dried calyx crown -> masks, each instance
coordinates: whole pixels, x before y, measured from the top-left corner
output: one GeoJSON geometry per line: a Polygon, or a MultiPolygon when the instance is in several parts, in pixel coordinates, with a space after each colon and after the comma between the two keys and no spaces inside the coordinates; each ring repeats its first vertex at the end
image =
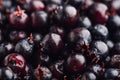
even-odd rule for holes
{"type": "Polygon", "coordinates": [[[17,16],[21,17],[22,15],[25,11],[26,10],[22,10],[19,5],[18,7],[17,5],[17,10],[15,11],[16,15],[17,16]]]}
{"type": "Polygon", "coordinates": [[[78,53],[82,53],[85,57],[88,57],[85,59],[90,59],[87,61],[91,61],[88,63],[93,64],[100,64],[103,69],[104,67],[105,66],[103,61],[99,58],[98,57],[96,53],[96,52],[91,51],[89,45],[88,45],[84,42],[83,44],[79,44],[79,47],[76,48],[76,50],[78,53]]]}

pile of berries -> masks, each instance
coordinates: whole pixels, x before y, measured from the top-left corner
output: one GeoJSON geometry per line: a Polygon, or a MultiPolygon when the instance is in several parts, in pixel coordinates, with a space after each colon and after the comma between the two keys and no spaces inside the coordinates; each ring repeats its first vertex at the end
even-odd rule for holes
{"type": "Polygon", "coordinates": [[[0,80],[120,80],[120,0],[0,0],[0,80]]]}

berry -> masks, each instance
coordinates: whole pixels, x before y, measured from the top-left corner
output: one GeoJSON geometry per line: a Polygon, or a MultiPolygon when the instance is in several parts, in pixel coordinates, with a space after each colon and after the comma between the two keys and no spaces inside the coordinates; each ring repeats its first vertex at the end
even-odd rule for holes
{"type": "Polygon", "coordinates": [[[12,53],[8,55],[7,55],[4,60],[4,65],[10,67],[14,73],[19,74],[17,75],[21,74],[22,74],[22,73],[25,69],[26,64],[26,60],[23,58],[24,57],[17,53],[12,53]]]}
{"type": "Polygon", "coordinates": [[[92,33],[93,31],[93,38],[96,40],[106,40],[108,37],[109,32],[108,31],[107,27],[103,25],[99,24],[95,25],[97,26],[94,26],[92,33]]]}
{"type": "Polygon", "coordinates": [[[27,36],[26,32],[22,31],[11,31],[9,35],[11,41],[15,43],[23,39],[27,38],[27,36]]]}
{"type": "Polygon", "coordinates": [[[43,2],[39,0],[31,0],[29,6],[31,11],[34,12],[32,11],[37,11],[44,10],[45,6],[43,2]]]}
{"type": "Polygon", "coordinates": [[[61,60],[56,62],[50,66],[50,69],[53,74],[54,77],[61,80],[63,77],[63,62],[65,62],[61,60]]]}
{"type": "Polygon", "coordinates": [[[92,24],[89,18],[85,16],[80,16],[78,22],[79,22],[79,26],[81,26],[89,29],[90,27],[91,29],[92,24]]]}
{"type": "Polygon", "coordinates": [[[92,50],[94,50],[98,55],[102,55],[105,56],[108,52],[108,46],[102,41],[95,41],[92,45],[92,50]]]}
{"type": "Polygon", "coordinates": [[[25,39],[22,40],[17,43],[15,47],[15,51],[19,53],[25,57],[27,59],[29,59],[32,55],[32,53],[34,45],[32,34],[29,38],[25,39]]]}
{"type": "Polygon", "coordinates": [[[89,30],[85,28],[76,28],[72,30],[69,34],[69,41],[73,43],[74,43],[80,40],[83,40],[86,44],[91,42],[91,34],[89,30]]]}
{"type": "Polygon", "coordinates": [[[32,25],[35,27],[37,27],[41,29],[45,27],[42,26],[45,26],[47,24],[48,14],[44,11],[36,11],[38,12],[33,12],[31,16],[32,18],[32,25]]]}
{"type": "Polygon", "coordinates": [[[46,35],[43,39],[41,43],[42,45],[43,50],[45,53],[49,53],[49,55],[53,54],[59,56],[57,55],[61,55],[61,53],[64,47],[64,44],[62,40],[60,35],[54,33],[50,33],[46,35]]]}
{"type": "Polygon", "coordinates": [[[105,78],[105,79],[109,79],[118,80],[117,77],[118,79],[119,71],[118,70],[113,68],[110,68],[105,71],[105,76],[104,74],[105,78]]]}
{"type": "Polygon", "coordinates": [[[68,57],[66,62],[65,67],[67,71],[73,74],[74,73],[78,72],[82,72],[84,69],[86,64],[86,60],[84,56],[79,54],[75,54],[73,55],[72,55],[68,57]],[[71,65],[72,65],[72,66],[71,67],[71,65]]]}
{"type": "Polygon", "coordinates": [[[111,66],[116,68],[120,68],[120,55],[113,55],[111,59],[111,63],[110,61],[111,66]]]}
{"type": "Polygon", "coordinates": [[[86,79],[91,80],[97,80],[96,75],[94,73],[90,72],[87,72],[83,74],[81,80],[86,80],[84,79],[88,80],[86,79]]]}
{"type": "Polygon", "coordinates": [[[75,7],[70,5],[68,5],[64,7],[64,19],[67,24],[71,24],[72,25],[76,23],[78,19],[78,13],[75,7]]]}
{"type": "Polygon", "coordinates": [[[108,14],[106,14],[108,9],[108,8],[105,4],[101,3],[95,3],[95,5],[94,3],[90,9],[88,14],[93,24],[105,24],[108,18],[108,14]],[[92,16],[93,16],[93,17],[92,18],[92,16]]]}
{"type": "Polygon", "coordinates": [[[28,23],[28,19],[29,21],[28,16],[25,12],[24,14],[24,10],[21,10],[20,6],[17,6],[17,10],[13,12],[9,15],[9,21],[11,25],[12,26],[17,29],[25,29],[23,28],[27,27],[28,23]]]}

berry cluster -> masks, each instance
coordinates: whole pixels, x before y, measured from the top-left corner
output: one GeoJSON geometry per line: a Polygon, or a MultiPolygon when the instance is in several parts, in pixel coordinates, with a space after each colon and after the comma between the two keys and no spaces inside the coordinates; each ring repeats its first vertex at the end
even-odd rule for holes
{"type": "Polygon", "coordinates": [[[120,0],[0,0],[0,80],[120,80],[120,0]]]}

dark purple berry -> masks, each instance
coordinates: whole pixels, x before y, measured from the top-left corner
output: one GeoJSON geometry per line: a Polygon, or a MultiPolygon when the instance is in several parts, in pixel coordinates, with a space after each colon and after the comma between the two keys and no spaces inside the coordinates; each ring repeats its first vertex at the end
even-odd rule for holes
{"type": "Polygon", "coordinates": [[[36,27],[41,29],[45,28],[42,26],[45,26],[47,24],[48,14],[44,11],[36,11],[38,12],[33,12],[31,16],[32,18],[32,23],[33,27],[36,27]]]}
{"type": "Polygon", "coordinates": [[[24,57],[17,53],[12,53],[8,55],[7,55],[4,60],[4,65],[10,67],[14,73],[19,74],[20,74],[25,70],[26,62],[27,61],[23,58],[24,57]]]}
{"type": "Polygon", "coordinates": [[[106,70],[104,75],[105,79],[110,79],[117,80],[119,73],[119,71],[118,70],[113,68],[110,68],[106,70]]]}
{"type": "Polygon", "coordinates": [[[86,44],[91,42],[91,34],[89,30],[85,28],[76,28],[72,30],[69,34],[69,40],[70,42],[75,43],[80,40],[83,40],[86,44]]]}
{"type": "Polygon", "coordinates": [[[12,27],[16,28],[17,29],[25,29],[23,28],[27,27],[28,23],[28,15],[23,11],[25,10],[21,10],[19,6],[18,6],[16,11],[12,12],[9,16],[9,21],[12,27]]]}
{"type": "Polygon", "coordinates": [[[22,31],[11,31],[9,35],[11,41],[15,43],[23,39],[27,38],[27,36],[26,32],[22,31]]]}
{"type": "Polygon", "coordinates": [[[97,80],[97,78],[95,74],[91,72],[85,72],[82,76],[81,80],[97,80]]]}
{"type": "Polygon", "coordinates": [[[86,60],[84,56],[80,54],[75,54],[70,56],[69,56],[66,61],[65,67],[67,71],[73,74],[73,73],[82,72],[84,69],[86,64],[86,60]],[[71,67],[71,65],[72,65],[72,66],[71,67]]]}
{"type": "Polygon", "coordinates": [[[55,33],[50,33],[46,35],[43,39],[41,43],[42,45],[43,50],[45,53],[49,53],[50,56],[52,54],[57,55],[61,55],[61,53],[64,47],[64,44],[61,38],[61,36],[55,33]]]}

